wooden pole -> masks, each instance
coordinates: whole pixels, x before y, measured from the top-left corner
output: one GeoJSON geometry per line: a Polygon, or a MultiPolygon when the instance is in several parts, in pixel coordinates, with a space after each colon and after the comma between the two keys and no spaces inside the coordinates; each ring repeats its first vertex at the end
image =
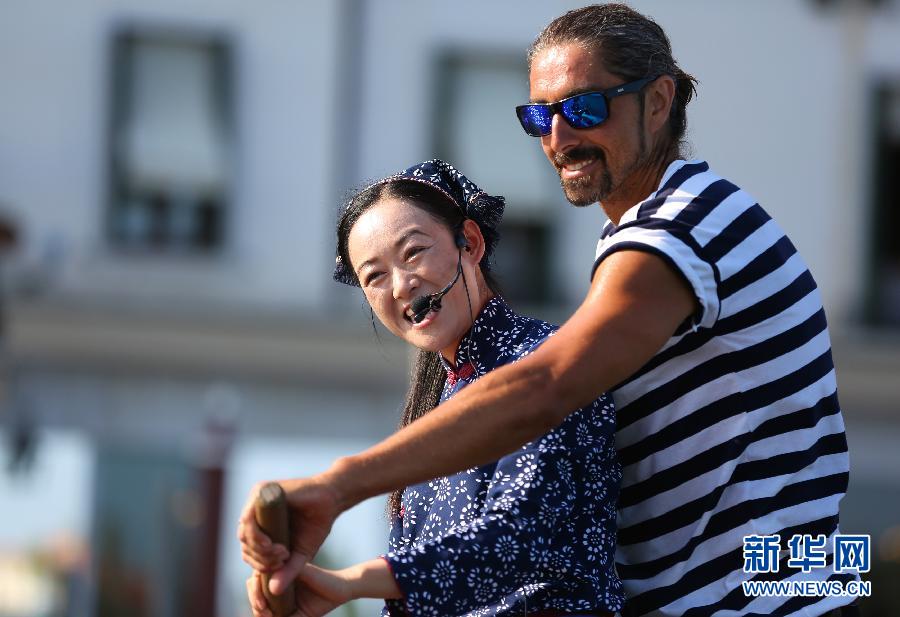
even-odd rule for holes
{"type": "MultiPolygon", "coordinates": [[[[261,488],[255,504],[255,515],[257,523],[266,535],[275,543],[285,545],[290,551],[290,524],[286,496],[281,486],[276,483],[268,483],[261,488]]],[[[263,589],[269,606],[275,617],[287,617],[296,611],[294,585],[293,581],[281,595],[275,596],[270,593],[268,586],[270,578],[269,574],[263,574],[263,589]]]]}

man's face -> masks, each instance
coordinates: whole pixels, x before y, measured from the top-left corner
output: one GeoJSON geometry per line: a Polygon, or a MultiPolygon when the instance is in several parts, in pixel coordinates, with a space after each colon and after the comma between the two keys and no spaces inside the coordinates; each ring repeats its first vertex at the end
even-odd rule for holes
{"type": "MultiPolygon", "coordinates": [[[[575,206],[585,206],[612,197],[632,173],[646,163],[648,157],[645,132],[641,121],[638,94],[614,97],[609,103],[609,117],[598,126],[585,129],[574,129],[558,114],[553,117],[551,134],[541,137],[542,149],[561,177],[561,184],[567,199],[575,206]]],[[[580,93],[602,90],[620,85],[625,81],[605,70],[596,54],[592,54],[576,43],[546,48],[534,56],[530,73],[530,100],[536,103],[552,103],[580,93]]]]}

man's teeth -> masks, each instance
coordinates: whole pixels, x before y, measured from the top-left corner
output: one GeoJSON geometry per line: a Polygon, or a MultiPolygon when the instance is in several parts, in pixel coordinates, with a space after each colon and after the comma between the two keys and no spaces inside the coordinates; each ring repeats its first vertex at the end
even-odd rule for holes
{"type": "Polygon", "coordinates": [[[593,159],[583,161],[574,164],[566,165],[565,168],[570,171],[576,171],[580,170],[588,165],[593,162],[593,159]]]}

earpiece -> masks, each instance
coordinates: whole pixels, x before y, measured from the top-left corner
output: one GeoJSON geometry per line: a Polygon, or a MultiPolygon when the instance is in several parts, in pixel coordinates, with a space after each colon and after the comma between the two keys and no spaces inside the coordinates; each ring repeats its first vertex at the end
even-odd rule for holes
{"type": "Polygon", "coordinates": [[[456,231],[455,238],[455,243],[457,247],[463,249],[463,248],[468,249],[468,243],[461,229],[456,231]]]}

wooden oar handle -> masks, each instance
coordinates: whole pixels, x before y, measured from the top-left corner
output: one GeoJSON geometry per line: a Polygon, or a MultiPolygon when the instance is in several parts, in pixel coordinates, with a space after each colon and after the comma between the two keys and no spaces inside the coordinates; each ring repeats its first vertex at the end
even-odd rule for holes
{"type": "MultiPolygon", "coordinates": [[[[273,543],[282,544],[290,550],[290,523],[286,496],[283,489],[279,484],[273,482],[265,485],[260,490],[255,503],[255,518],[262,531],[270,538],[273,543]]],[[[268,587],[270,576],[263,573],[264,592],[269,606],[276,617],[287,617],[296,611],[294,583],[292,583],[281,595],[275,596],[270,593],[268,587]]]]}

